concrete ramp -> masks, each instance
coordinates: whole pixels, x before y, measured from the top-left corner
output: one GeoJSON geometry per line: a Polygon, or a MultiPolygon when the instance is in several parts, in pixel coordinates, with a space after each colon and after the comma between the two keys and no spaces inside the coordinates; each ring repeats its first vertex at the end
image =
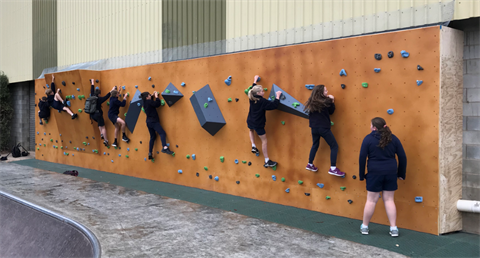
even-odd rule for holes
{"type": "Polygon", "coordinates": [[[82,225],[72,220],[59,215],[33,204],[7,193],[0,191],[0,257],[77,257],[100,257],[101,250],[100,245],[95,235],[82,225]]]}

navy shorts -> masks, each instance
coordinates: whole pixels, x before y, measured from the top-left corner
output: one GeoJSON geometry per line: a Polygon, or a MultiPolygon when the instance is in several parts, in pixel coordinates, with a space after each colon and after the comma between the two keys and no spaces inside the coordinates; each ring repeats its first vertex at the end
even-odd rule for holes
{"type": "Polygon", "coordinates": [[[62,102],[54,100],[52,103],[51,107],[57,110],[62,111],[63,111],[64,105],[63,106],[62,102]]]}
{"type": "Polygon", "coordinates": [[[390,191],[394,191],[398,189],[397,180],[397,175],[395,174],[383,175],[376,175],[368,173],[365,177],[366,181],[366,187],[367,191],[373,192],[390,191]]]}
{"type": "Polygon", "coordinates": [[[93,120],[97,122],[99,127],[104,126],[105,126],[105,122],[102,114],[101,114],[97,112],[98,113],[93,114],[91,117],[93,120]]]}
{"type": "Polygon", "coordinates": [[[249,129],[254,130],[256,131],[259,136],[267,134],[266,133],[266,132],[264,128],[253,128],[255,127],[248,126],[249,129]]]}
{"type": "Polygon", "coordinates": [[[116,125],[116,124],[118,117],[119,116],[108,116],[111,122],[115,125],[116,125]]]}

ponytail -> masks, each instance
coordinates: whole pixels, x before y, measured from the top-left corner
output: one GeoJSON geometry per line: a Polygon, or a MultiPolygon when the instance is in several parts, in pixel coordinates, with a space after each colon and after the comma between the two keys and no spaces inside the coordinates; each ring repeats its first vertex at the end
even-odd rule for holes
{"type": "Polygon", "coordinates": [[[259,99],[260,98],[256,94],[263,90],[262,86],[260,85],[255,85],[252,89],[248,91],[248,96],[250,100],[255,102],[256,103],[259,99]]]}
{"type": "Polygon", "coordinates": [[[392,140],[392,133],[390,129],[386,124],[385,120],[383,118],[377,117],[371,120],[372,125],[377,129],[377,130],[381,135],[381,136],[378,147],[382,148],[383,150],[392,140]]]}

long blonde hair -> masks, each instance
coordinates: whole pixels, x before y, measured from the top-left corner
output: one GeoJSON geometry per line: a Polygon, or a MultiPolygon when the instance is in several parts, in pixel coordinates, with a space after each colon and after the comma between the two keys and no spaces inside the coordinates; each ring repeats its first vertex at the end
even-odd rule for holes
{"type": "Polygon", "coordinates": [[[258,95],[256,94],[263,90],[263,87],[261,85],[257,85],[253,87],[252,88],[248,93],[248,96],[250,100],[255,102],[256,104],[259,99],[259,98],[254,96],[258,95]]]}

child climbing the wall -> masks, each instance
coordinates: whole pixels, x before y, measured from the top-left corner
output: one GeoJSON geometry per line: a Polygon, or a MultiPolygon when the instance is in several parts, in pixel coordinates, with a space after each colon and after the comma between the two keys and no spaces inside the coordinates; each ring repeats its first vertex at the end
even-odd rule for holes
{"type": "Polygon", "coordinates": [[[45,96],[40,99],[39,100],[38,106],[39,108],[38,115],[40,119],[40,125],[43,125],[42,119],[46,121],[44,122],[48,122],[48,119],[50,115],[50,107],[47,100],[47,96],[46,98],[45,96]]]}
{"type": "Polygon", "coordinates": [[[105,140],[104,141],[104,145],[108,148],[108,139],[105,126],[105,122],[103,116],[102,105],[105,101],[109,99],[113,90],[114,92],[115,88],[114,86],[111,91],[104,96],[100,97],[101,91],[100,89],[95,89],[94,84],[94,79],[90,79],[91,83],[91,90],[90,95],[93,96],[97,97],[96,101],[95,110],[93,113],[90,113],[90,118],[98,123],[101,139],[105,140]]]}
{"type": "Polygon", "coordinates": [[[120,128],[121,126],[122,135],[122,139],[123,141],[128,143],[130,139],[126,136],[125,131],[125,121],[122,119],[118,117],[120,107],[125,107],[126,103],[127,94],[123,94],[123,101],[118,101],[118,97],[120,94],[115,85],[114,90],[111,91],[110,106],[108,113],[108,117],[115,127],[115,139],[112,145],[112,146],[117,147],[118,145],[117,140],[117,136],[120,128]]]}
{"type": "Polygon", "coordinates": [[[367,199],[364,210],[363,222],[360,228],[360,232],[365,235],[369,233],[368,225],[374,213],[376,204],[382,191],[382,197],[386,211],[390,224],[390,236],[395,237],[399,236],[399,231],[396,225],[396,207],[394,201],[394,193],[397,188],[397,179],[404,180],[406,175],[406,169],[407,159],[402,145],[399,139],[393,134],[383,118],[377,117],[372,119],[370,127],[371,133],[365,137],[361,146],[359,161],[359,178],[361,182],[366,178],[367,199]],[[367,157],[368,159],[367,168],[368,172],[365,176],[365,168],[367,157]],[[398,158],[398,168],[395,156],[396,154],[398,158]]]}
{"type": "Polygon", "coordinates": [[[146,115],[146,122],[150,135],[148,159],[153,159],[153,149],[154,143],[156,139],[157,132],[160,136],[163,148],[161,152],[170,155],[174,153],[168,147],[166,141],[166,134],[161,125],[158,114],[156,108],[160,107],[161,103],[160,99],[158,97],[158,92],[154,91],[154,96],[155,100],[152,99],[152,95],[148,92],[144,92],[140,95],[143,101],[143,105],[146,115]]]}
{"type": "Polygon", "coordinates": [[[325,140],[330,147],[330,168],[328,173],[335,176],[343,177],[346,174],[336,167],[338,149],[338,145],[334,136],[331,130],[331,122],[330,117],[335,111],[334,97],[331,95],[327,95],[329,90],[323,85],[318,85],[313,88],[311,95],[305,104],[304,110],[308,112],[309,116],[309,125],[311,129],[313,144],[310,151],[309,160],[306,169],[315,172],[319,169],[312,163],[315,157],[319,147],[321,136],[325,140]]]}
{"type": "Polygon", "coordinates": [[[254,133],[256,132],[262,142],[262,149],[265,160],[264,167],[273,167],[277,165],[277,162],[270,160],[268,155],[267,148],[267,140],[265,128],[266,118],[265,114],[267,110],[273,110],[277,108],[279,104],[279,99],[282,93],[281,91],[277,91],[275,100],[271,101],[264,98],[263,97],[265,93],[261,85],[255,85],[259,77],[260,76],[256,75],[253,82],[252,87],[248,92],[249,101],[250,105],[249,111],[247,119],[247,125],[249,129],[249,135],[252,145],[252,153],[256,154],[260,153],[255,144],[255,137],[254,133]]]}
{"type": "Polygon", "coordinates": [[[60,111],[65,111],[70,114],[72,119],[75,119],[78,115],[73,113],[69,108],[64,106],[64,101],[60,95],[60,90],[59,88],[55,94],[55,84],[54,82],[55,78],[53,74],[52,77],[51,88],[47,89],[45,92],[47,96],[47,101],[50,107],[60,111]]]}

